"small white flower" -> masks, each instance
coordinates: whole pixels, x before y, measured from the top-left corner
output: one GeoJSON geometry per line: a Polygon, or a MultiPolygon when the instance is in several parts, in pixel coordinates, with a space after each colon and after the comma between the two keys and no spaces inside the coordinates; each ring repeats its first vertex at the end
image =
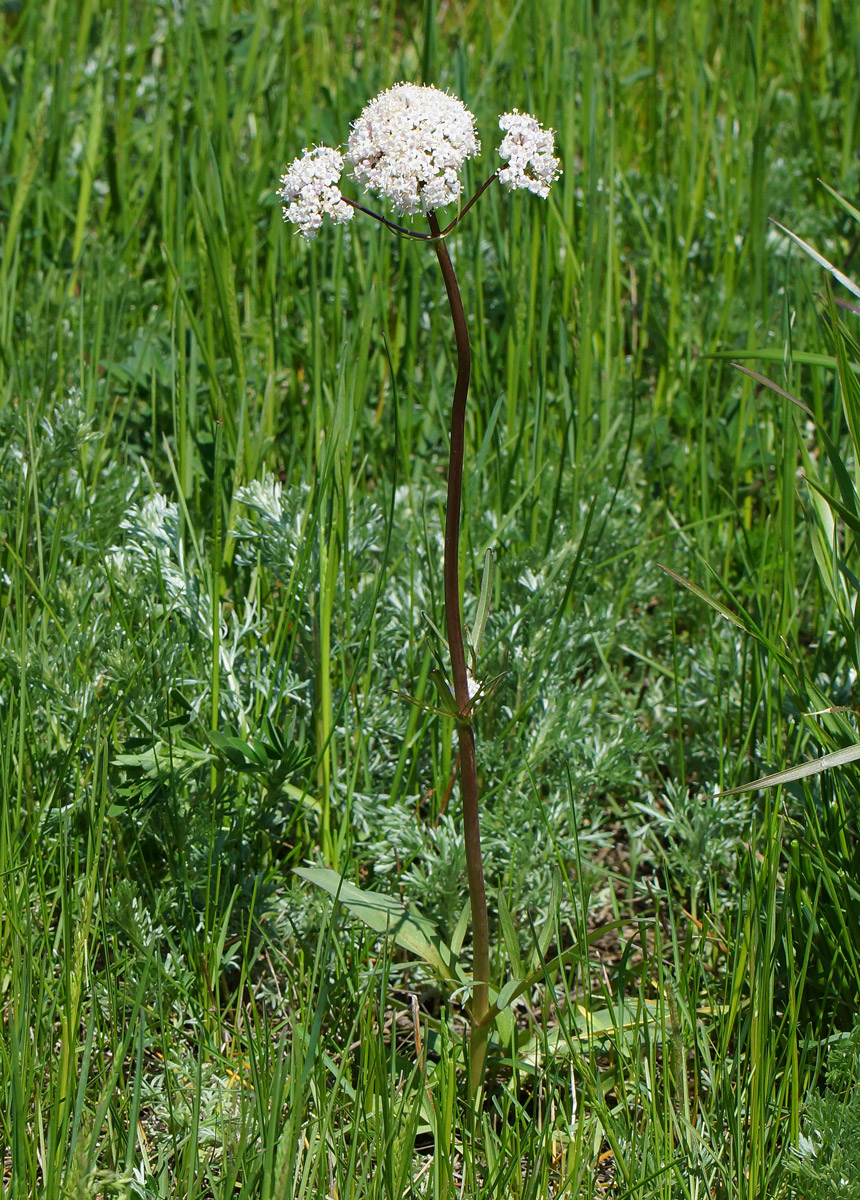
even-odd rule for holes
{"type": "Polygon", "coordinates": [[[335,149],[322,146],[306,151],[295,160],[281,179],[280,195],[284,203],[283,218],[298,226],[298,231],[308,240],[315,238],[327,214],[335,223],[344,223],[353,218],[354,210],[343,198],[338,185],[344,162],[342,155],[335,149]]]}
{"type": "Polygon", "coordinates": [[[553,156],[554,142],[554,130],[545,129],[532,116],[515,111],[501,115],[498,126],[506,133],[499,148],[499,154],[509,164],[499,171],[498,180],[505,186],[512,189],[524,188],[545,199],[551,184],[561,173],[560,160],[553,156]]]}
{"type": "Polygon", "coordinates": [[[382,93],[367,104],[354,124],[348,141],[345,159],[353,168],[352,175],[360,184],[388,199],[400,214],[411,215],[437,209],[456,201],[462,191],[458,174],[466,159],[479,153],[480,144],[475,131],[475,118],[459,99],[433,87],[401,83],[382,93]]]}

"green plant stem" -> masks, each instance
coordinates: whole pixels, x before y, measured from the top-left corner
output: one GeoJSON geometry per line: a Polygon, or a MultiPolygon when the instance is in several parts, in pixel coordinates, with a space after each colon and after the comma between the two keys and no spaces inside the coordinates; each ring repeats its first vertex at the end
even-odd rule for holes
{"type": "Polygon", "coordinates": [[[466,406],[471,368],[471,354],[467,323],[455,272],[435,214],[430,210],[428,219],[451,310],[457,348],[458,366],[452,406],[444,555],[444,590],[446,626],[455,698],[460,714],[458,729],[465,846],[473,935],[473,990],[470,1014],[470,1090],[473,1097],[482,1084],[489,1027],[483,1023],[489,1007],[489,926],[480,837],[478,778],[459,594],[459,535],[464,456],[466,406]]]}

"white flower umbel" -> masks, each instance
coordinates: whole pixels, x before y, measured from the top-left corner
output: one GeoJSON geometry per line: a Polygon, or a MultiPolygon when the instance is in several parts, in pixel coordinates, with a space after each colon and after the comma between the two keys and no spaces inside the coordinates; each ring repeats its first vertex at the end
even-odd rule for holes
{"type": "Polygon", "coordinates": [[[315,238],[323,222],[324,216],[328,216],[337,223],[344,223],[353,218],[354,210],[343,198],[338,185],[344,163],[343,156],[335,149],[322,146],[306,151],[295,160],[281,179],[280,195],[284,203],[283,218],[298,226],[298,231],[308,240],[315,238]]]}
{"type": "Polygon", "coordinates": [[[526,189],[542,198],[547,198],[551,183],[561,174],[561,162],[553,155],[554,143],[554,130],[544,129],[536,119],[529,115],[515,111],[501,115],[498,126],[506,133],[499,148],[499,154],[508,164],[498,172],[499,182],[511,189],[526,189]]]}
{"type": "Polygon", "coordinates": [[[382,93],[365,106],[352,128],[345,157],[355,179],[365,187],[388,199],[399,213],[409,215],[435,210],[457,200],[461,192],[459,173],[466,159],[477,154],[481,146],[475,132],[475,118],[459,99],[433,87],[401,83],[382,93]]]}

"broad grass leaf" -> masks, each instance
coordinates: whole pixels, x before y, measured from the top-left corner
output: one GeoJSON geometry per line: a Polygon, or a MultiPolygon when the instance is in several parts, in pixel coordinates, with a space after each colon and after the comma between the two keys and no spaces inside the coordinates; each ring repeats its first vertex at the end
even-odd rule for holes
{"type": "Polygon", "coordinates": [[[563,1024],[537,1035],[524,1047],[519,1060],[521,1065],[539,1067],[547,1056],[570,1055],[574,1043],[589,1045],[604,1038],[631,1043],[641,1039],[650,1026],[652,1038],[660,1031],[660,1002],[643,1000],[630,1002],[621,1000],[617,1006],[591,1011],[579,1005],[575,1014],[565,1016],[563,1024]]]}
{"type": "Polygon", "coordinates": [[[375,932],[392,937],[397,944],[434,968],[442,978],[453,981],[456,958],[444,942],[432,922],[422,916],[408,912],[397,899],[383,894],[367,892],[348,882],[337,872],[328,868],[295,868],[295,874],[327,892],[341,903],[355,917],[360,920],[375,932]]]}

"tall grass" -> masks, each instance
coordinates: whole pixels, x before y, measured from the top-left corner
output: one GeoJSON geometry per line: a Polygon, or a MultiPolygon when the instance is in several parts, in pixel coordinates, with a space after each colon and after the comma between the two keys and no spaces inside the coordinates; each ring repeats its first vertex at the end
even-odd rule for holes
{"type": "Polygon", "coordinates": [[[0,63],[0,1163],[9,1196],[769,1196],[790,1191],[807,1098],[819,1084],[826,1040],[849,1027],[858,1001],[854,768],[779,793],[715,799],[715,791],[857,739],[852,712],[803,715],[856,702],[854,537],[799,478],[799,466],[836,497],[840,473],[821,451],[825,429],[854,480],[852,314],[822,304],[822,274],[767,223],[773,216],[850,273],[855,224],[816,180],[856,193],[856,5],[531,2],[420,6],[186,0],[183,4],[25,2],[2,6],[0,63]],[[462,577],[470,622],[485,549],[497,554],[487,673],[505,675],[480,720],[487,874],[499,916],[497,976],[570,952],[517,1006],[491,1048],[492,1081],[483,1110],[464,1102],[462,1015],[419,970],[293,882],[292,866],[321,862],[422,905],[452,943],[463,939],[464,861],[450,723],[396,695],[432,703],[429,620],[441,627],[442,478],[452,366],[444,303],[432,260],[368,227],[325,234],[309,251],[283,229],[275,193],[279,171],[305,144],[335,142],[369,97],[402,78],[451,88],[475,111],[488,157],[496,143],[495,114],[518,105],[556,128],[565,170],[547,210],[485,197],[451,243],[471,325],[476,375],[467,436],[462,577]],[[814,437],[797,407],[729,366],[740,357],[804,401],[814,415],[814,437]],[[660,561],[730,610],[734,623],[660,572],[660,561]]]}

